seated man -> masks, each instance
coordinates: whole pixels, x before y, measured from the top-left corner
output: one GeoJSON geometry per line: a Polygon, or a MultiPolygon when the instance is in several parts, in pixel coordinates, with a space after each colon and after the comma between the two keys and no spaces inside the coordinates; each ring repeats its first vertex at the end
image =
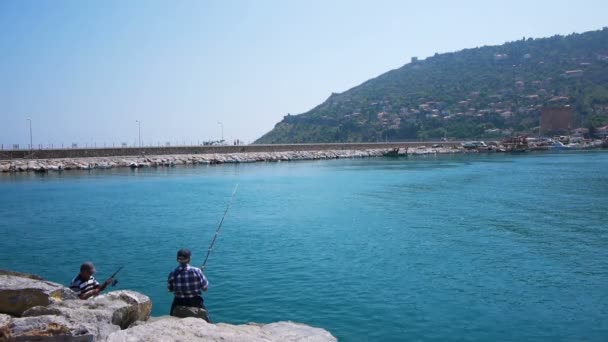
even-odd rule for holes
{"type": "Polygon", "coordinates": [[[87,299],[93,296],[97,295],[112,283],[112,278],[107,279],[104,283],[100,285],[94,277],[93,275],[96,272],[94,264],[91,262],[86,262],[81,265],[80,269],[80,273],[71,281],[70,285],[70,289],[76,293],[80,299],[87,299]]]}
{"type": "Polygon", "coordinates": [[[174,299],[171,308],[170,315],[178,317],[195,317],[202,318],[210,322],[208,314],[201,293],[203,291],[207,291],[208,287],[208,282],[201,269],[189,265],[191,257],[191,252],[187,249],[180,249],[177,254],[177,260],[179,264],[169,275],[168,280],[168,288],[170,292],[174,292],[174,299]]]}

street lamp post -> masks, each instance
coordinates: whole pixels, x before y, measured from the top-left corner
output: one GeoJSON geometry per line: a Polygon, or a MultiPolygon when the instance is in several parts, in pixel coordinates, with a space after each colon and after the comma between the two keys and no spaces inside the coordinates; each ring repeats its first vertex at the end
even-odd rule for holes
{"type": "Polygon", "coordinates": [[[138,142],[140,149],[141,147],[141,122],[138,120],[135,121],[138,123],[138,142]]]}
{"type": "Polygon", "coordinates": [[[221,126],[221,139],[222,143],[224,139],[223,136],[223,132],[224,126],[223,128],[223,123],[222,123],[218,121],[217,123],[221,126]]]}
{"type": "Polygon", "coordinates": [[[27,120],[29,123],[29,128],[30,144],[30,152],[32,152],[33,148],[32,131],[32,122],[30,118],[27,118],[27,120]]]}

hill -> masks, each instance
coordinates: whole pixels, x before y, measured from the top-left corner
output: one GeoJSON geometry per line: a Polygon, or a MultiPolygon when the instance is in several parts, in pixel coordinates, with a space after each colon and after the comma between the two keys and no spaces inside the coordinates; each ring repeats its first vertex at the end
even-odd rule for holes
{"type": "Polygon", "coordinates": [[[412,59],[411,63],[390,71],[342,93],[333,93],[326,101],[309,111],[299,115],[287,115],[269,132],[254,143],[368,142],[373,141],[440,138],[445,137],[458,139],[499,137],[519,133],[538,133],[540,108],[571,106],[574,114],[574,126],[593,129],[608,123],[608,28],[596,31],[537,39],[527,38],[497,46],[484,46],[451,53],[437,54],[424,60],[412,59]]]}

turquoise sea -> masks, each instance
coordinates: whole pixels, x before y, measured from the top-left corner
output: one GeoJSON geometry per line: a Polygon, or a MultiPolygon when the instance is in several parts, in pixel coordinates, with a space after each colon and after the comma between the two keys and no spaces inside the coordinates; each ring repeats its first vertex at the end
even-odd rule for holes
{"type": "Polygon", "coordinates": [[[68,171],[61,173],[0,175],[0,268],[33,273],[66,285],[86,259],[95,262],[101,280],[123,265],[116,289],[133,289],[153,298],[153,316],[166,315],[172,298],[166,289],[166,277],[175,264],[176,251],[185,246],[192,250],[196,265],[201,263],[236,183],[240,186],[205,271],[212,285],[205,297],[213,321],[233,324],[292,320],[327,329],[342,341],[608,341],[608,152],[508,155],[463,155],[223,165],[131,170],[68,171]]]}

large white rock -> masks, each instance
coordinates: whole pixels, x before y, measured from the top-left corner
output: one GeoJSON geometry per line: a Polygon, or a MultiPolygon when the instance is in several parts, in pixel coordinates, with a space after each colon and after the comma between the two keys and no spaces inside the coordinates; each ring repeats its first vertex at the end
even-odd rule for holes
{"type": "Polygon", "coordinates": [[[327,331],[321,328],[317,328],[302,324],[291,322],[277,322],[260,326],[263,331],[271,333],[273,337],[278,341],[308,341],[312,342],[337,341],[337,339],[327,331]]]}
{"type": "Polygon", "coordinates": [[[172,317],[166,317],[147,324],[140,325],[124,330],[112,333],[106,341],[111,342],[168,341],[195,341],[251,342],[262,341],[266,342],[273,341],[306,341],[315,342],[338,341],[330,333],[325,330],[291,322],[282,322],[263,325],[250,324],[244,325],[210,324],[201,319],[193,318],[180,319],[172,317]]]}
{"type": "Polygon", "coordinates": [[[11,321],[9,335],[9,341],[51,341],[82,342],[97,341],[97,327],[92,324],[86,324],[81,322],[69,320],[64,317],[51,315],[43,316],[16,318],[11,321]]]}
{"type": "Polygon", "coordinates": [[[8,274],[0,274],[0,313],[3,313],[15,316],[21,316],[24,311],[35,306],[45,306],[57,301],[62,300],[65,289],[62,285],[46,281],[8,274]]]}
{"type": "Polygon", "coordinates": [[[137,321],[145,321],[149,319],[152,309],[152,303],[149,297],[137,292],[128,290],[112,291],[104,296],[97,297],[97,302],[109,300],[115,302],[122,302],[127,304],[114,312],[112,320],[113,324],[116,324],[125,329],[133,323],[137,321]]]}
{"type": "Polygon", "coordinates": [[[125,329],[133,323],[137,321],[146,321],[150,316],[152,305],[150,298],[142,294],[132,291],[122,290],[108,293],[108,294],[84,300],[66,300],[46,306],[41,306],[35,307],[23,312],[23,316],[31,316],[54,315],[62,316],[74,321],[93,324],[99,324],[98,335],[106,337],[109,332],[120,328],[125,329]],[[108,329],[107,325],[115,325],[116,329],[112,328],[108,329]]]}
{"type": "Polygon", "coordinates": [[[10,337],[10,325],[12,321],[12,317],[8,315],[2,314],[0,314],[0,341],[8,341],[10,337]]]}

